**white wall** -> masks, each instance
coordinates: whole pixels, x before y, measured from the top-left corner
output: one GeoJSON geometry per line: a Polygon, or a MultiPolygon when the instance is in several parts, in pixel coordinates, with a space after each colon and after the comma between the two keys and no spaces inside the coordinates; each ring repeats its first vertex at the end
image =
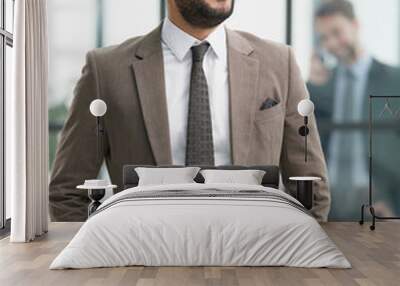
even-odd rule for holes
{"type": "Polygon", "coordinates": [[[286,37],[285,33],[286,25],[285,15],[286,11],[286,1],[282,0],[236,0],[235,9],[233,15],[227,20],[226,24],[229,28],[241,30],[253,33],[260,37],[284,43],[286,37]]]}
{"type": "Polygon", "coordinates": [[[308,77],[310,65],[310,58],[313,48],[313,23],[314,5],[313,0],[298,0],[293,2],[293,15],[292,40],[293,44],[292,45],[296,54],[296,58],[302,72],[303,77],[306,78],[308,77]]]}
{"type": "Polygon", "coordinates": [[[50,54],[49,63],[49,106],[60,104],[68,98],[71,98],[74,85],[81,73],[81,69],[85,61],[85,55],[87,51],[95,47],[96,39],[96,17],[95,0],[53,0],[48,1],[49,45],[50,54]]]}
{"type": "Polygon", "coordinates": [[[104,0],[104,44],[107,45],[116,44],[134,36],[146,34],[159,25],[160,21],[160,0],[147,0],[143,1],[137,0],[104,0]]]}
{"type": "Polygon", "coordinates": [[[351,0],[355,7],[356,12],[360,21],[362,29],[361,33],[363,42],[368,51],[382,61],[395,65],[399,64],[399,35],[399,23],[400,1],[396,0],[351,0]]]}

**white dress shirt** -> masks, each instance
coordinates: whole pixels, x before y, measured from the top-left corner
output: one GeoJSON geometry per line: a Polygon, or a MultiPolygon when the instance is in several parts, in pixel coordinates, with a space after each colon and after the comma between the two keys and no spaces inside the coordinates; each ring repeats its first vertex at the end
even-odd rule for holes
{"type": "MultiPolygon", "coordinates": [[[[186,148],[186,141],[191,70],[192,64],[192,58],[191,47],[202,42],[183,31],[166,18],[164,21],[162,29],[162,49],[164,61],[165,82],[172,158],[173,164],[185,164],[186,148]]],[[[215,165],[231,164],[230,124],[229,121],[229,92],[228,77],[227,54],[226,31],[221,24],[216,30],[205,39],[211,45],[204,58],[203,67],[208,85],[208,89],[211,114],[215,165]]]]}

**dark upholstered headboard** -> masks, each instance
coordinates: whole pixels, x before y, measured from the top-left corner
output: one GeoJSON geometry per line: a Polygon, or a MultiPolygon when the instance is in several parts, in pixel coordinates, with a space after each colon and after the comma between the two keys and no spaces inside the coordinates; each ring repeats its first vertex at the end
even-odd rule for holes
{"type": "MultiPolygon", "coordinates": [[[[263,170],[267,173],[263,176],[262,185],[268,187],[278,188],[279,184],[279,167],[275,166],[262,165],[248,166],[228,165],[226,166],[199,166],[200,168],[205,169],[223,169],[228,170],[251,169],[263,170]]],[[[138,185],[139,178],[135,170],[136,167],[160,167],[165,168],[182,167],[184,166],[177,166],[173,165],[161,166],[139,165],[125,165],[123,168],[123,189],[135,187],[138,185]]],[[[195,181],[199,183],[203,183],[204,179],[200,173],[195,177],[195,181]]]]}

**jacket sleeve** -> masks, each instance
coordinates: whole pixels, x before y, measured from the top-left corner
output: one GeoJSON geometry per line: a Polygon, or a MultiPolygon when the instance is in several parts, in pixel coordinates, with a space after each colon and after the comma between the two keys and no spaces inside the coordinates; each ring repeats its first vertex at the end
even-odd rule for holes
{"type": "Polygon", "coordinates": [[[323,180],[314,183],[314,205],[311,211],[317,220],[326,222],[330,208],[330,194],[328,184],[327,171],[326,164],[314,115],[309,117],[309,126],[310,132],[308,138],[308,161],[305,163],[304,154],[304,138],[298,134],[298,129],[303,123],[303,118],[297,113],[297,105],[301,100],[309,97],[305,84],[301,76],[300,70],[297,64],[292,50],[289,47],[289,78],[284,134],[280,163],[283,183],[288,191],[293,194],[296,188],[296,184],[288,179],[292,176],[314,176],[319,177],[323,180]]]}
{"type": "MultiPolygon", "coordinates": [[[[77,190],[76,186],[83,183],[85,179],[92,179],[97,177],[103,160],[103,153],[98,159],[97,150],[97,143],[96,120],[90,112],[89,107],[92,100],[100,97],[96,66],[92,52],[89,52],[86,57],[86,63],[82,70],[82,74],[74,90],[74,96],[72,104],[70,108],[68,117],[62,130],[56,153],[55,160],[50,180],[49,190],[50,212],[51,221],[85,221],[87,217],[87,208],[89,201],[86,191],[77,190]]],[[[107,141],[104,137],[104,151],[107,147],[107,141]]]]}

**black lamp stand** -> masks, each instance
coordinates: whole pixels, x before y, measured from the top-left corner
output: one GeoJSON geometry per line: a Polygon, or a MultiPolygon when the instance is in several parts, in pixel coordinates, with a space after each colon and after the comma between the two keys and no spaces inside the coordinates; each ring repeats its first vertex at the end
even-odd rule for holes
{"type": "Polygon", "coordinates": [[[307,162],[308,147],[307,146],[307,137],[309,133],[308,122],[308,116],[305,116],[304,119],[304,125],[299,128],[299,134],[305,138],[304,152],[305,154],[305,162],[307,162]]]}
{"type": "Polygon", "coordinates": [[[313,180],[299,180],[295,183],[297,184],[296,195],[296,199],[300,201],[304,206],[306,209],[311,210],[313,206],[313,180]]]}
{"type": "Polygon", "coordinates": [[[105,196],[106,189],[88,189],[88,197],[90,198],[91,202],[88,207],[88,217],[90,217],[97,209],[101,204],[100,200],[105,196]]]}
{"type": "Polygon", "coordinates": [[[96,131],[97,135],[97,160],[100,164],[102,160],[103,149],[103,145],[104,129],[102,123],[101,117],[97,116],[96,119],[97,127],[96,131]]]}

